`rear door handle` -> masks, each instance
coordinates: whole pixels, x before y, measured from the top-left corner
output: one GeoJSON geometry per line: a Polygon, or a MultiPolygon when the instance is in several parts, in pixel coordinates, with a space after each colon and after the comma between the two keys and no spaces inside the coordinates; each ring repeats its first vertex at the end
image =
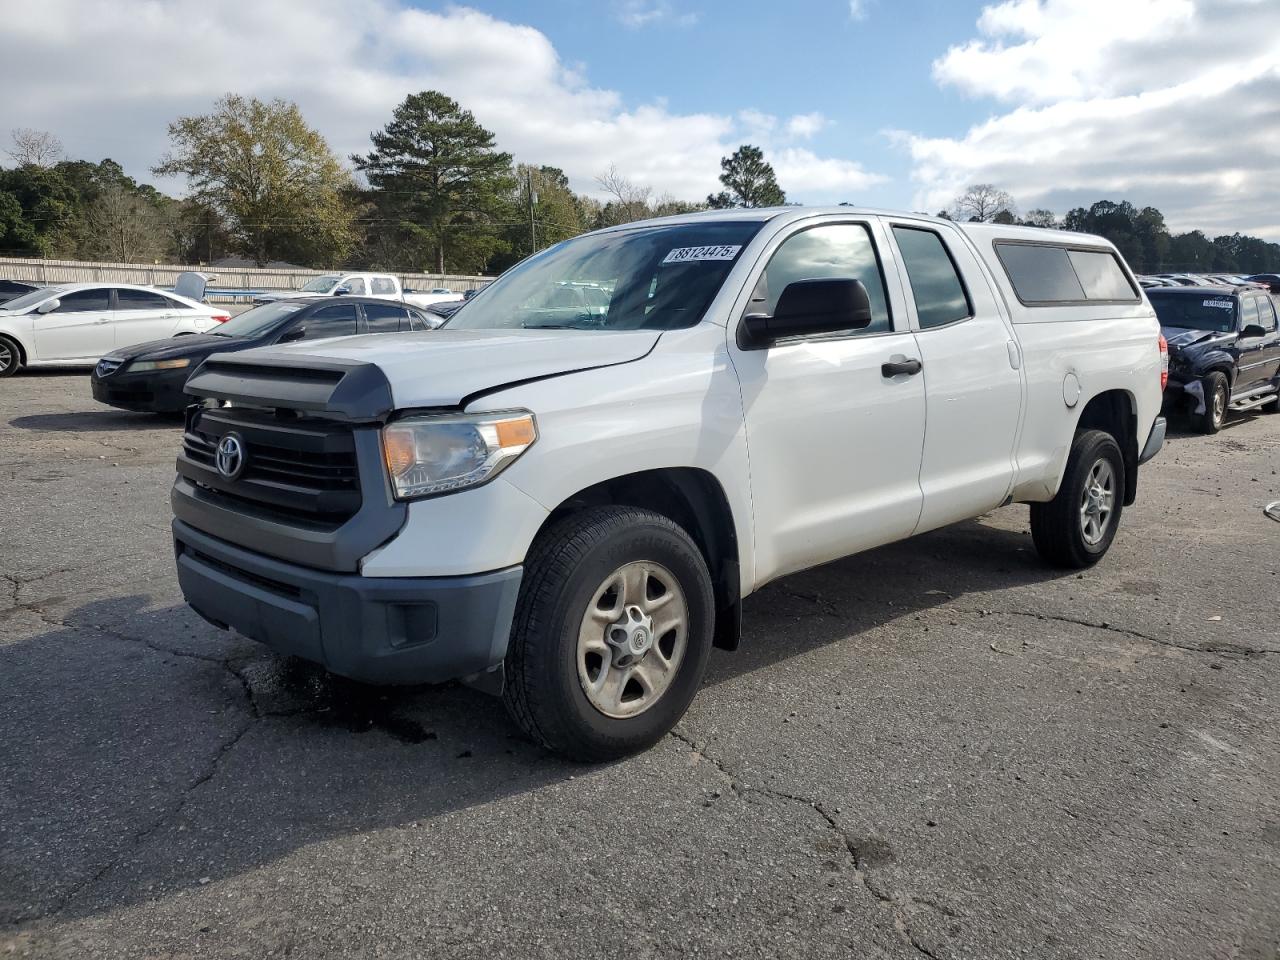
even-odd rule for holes
{"type": "Polygon", "coordinates": [[[922,371],[922,361],[914,359],[893,360],[882,364],[881,370],[884,377],[889,378],[899,375],[915,375],[922,371]]]}

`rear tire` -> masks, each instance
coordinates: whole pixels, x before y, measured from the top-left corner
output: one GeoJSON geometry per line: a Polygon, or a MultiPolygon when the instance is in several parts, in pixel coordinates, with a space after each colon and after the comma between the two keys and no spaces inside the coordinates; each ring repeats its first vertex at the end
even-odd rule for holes
{"type": "Polygon", "coordinates": [[[1105,555],[1115,537],[1122,514],[1125,484],[1125,467],[1122,452],[1114,437],[1100,430],[1079,431],[1074,439],[1061,486],[1053,501],[1031,504],[1031,529],[1036,550],[1046,562],[1060,567],[1078,569],[1093,565],[1105,555]]]}
{"type": "Polygon", "coordinates": [[[21,349],[15,341],[7,337],[0,336],[0,378],[11,376],[22,367],[22,356],[21,349]]]}
{"type": "Polygon", "coordinates": [[[1192,423],[1199,432],[1210,435],[1218,433],[1223,425],[1230,396],[1229,384],[1225,375],[1215,370],[1206,375],[1202,380],[1204,403],[1205,409],[1203,414],[1192,414],[1192,423]]]}
{"type": "Polygon", "coordinates": [[[686,711],[701,684],[712,644],[714,607],[712,583],[701,552],[683,529],[663,515],[634,507],[605,506],[572,514],[541,533],[529,551],[505,663],[504,701],[510,715],[526,734],[552,751],[585,762],[607,761],[649,748],[667,734],[686,711]],[[645,651],[639,654],[627,647],[628,636],[645,651]]]}

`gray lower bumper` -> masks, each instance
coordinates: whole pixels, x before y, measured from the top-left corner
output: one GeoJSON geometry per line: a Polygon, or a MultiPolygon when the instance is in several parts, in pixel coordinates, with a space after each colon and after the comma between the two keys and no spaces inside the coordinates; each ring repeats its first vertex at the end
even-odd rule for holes
{"type": "Polygon", "coordinates": [[[201,615],[222,628],[230,628],[284,655],[295,655],[321,664],[332,672],[366,682],[392,684],[434,683],[479,674],[500,664],[505,654],[522,573],[520,566],[473,576],[428,578],[375,578],[323,572],[253,553],[203,533],[177,519],[173,524],[178,579],[186,601],[201,615]]]}
{"type": "Polygon", "coordinates": [[[1140,464],[1147,462],[1156,456],[1162,448],[1166,436],[1167,422],[1163,416],[1156,418],[1139,459],[1140,464]]]}

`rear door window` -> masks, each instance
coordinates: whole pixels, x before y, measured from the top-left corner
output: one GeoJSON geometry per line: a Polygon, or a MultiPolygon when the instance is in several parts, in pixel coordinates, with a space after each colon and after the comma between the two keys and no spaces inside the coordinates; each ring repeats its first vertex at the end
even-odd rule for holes
{"type": "Polygon", "coordinates": [[[394,295],[396,292],[395,282],[389,277],[371,277],[372,291],[374,295],[394,295]]]}
{"type": "Polygon", "coordinates": [[[1258,300],[1259,305],[1260,321],[1262,327],[1268,331],[1272,331],[1276,329],[1277,323],[1277,317],[1273,301],[1269,298],[1262,298],[1258,300]]]}
{"type": "Polygon", "coordinates": [[[116,288],[117,310],[166,310],[171,309],[169,300],[161,294],[148,291],[125,288],[116,288]]]}
{"type": "Polygon", "coordinates": [[[968,295],[954,263],[940,236],[931,230],[900,226],[893,226],[893,233],[907,271],[921,328],[944,326],[971,317],[973,313],[968,295]]]}
{"type": "Polygon", "coordinates": [[[364,307],[367,328],[370,333],[396,332],[403,329],[408,329],[405,308],[391,304],[380,304],[366,303],[364,307]]]}

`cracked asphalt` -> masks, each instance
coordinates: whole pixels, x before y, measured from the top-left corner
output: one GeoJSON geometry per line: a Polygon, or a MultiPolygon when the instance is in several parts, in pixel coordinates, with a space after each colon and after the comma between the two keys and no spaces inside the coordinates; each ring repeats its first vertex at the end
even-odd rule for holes
{"type": "Polygon", "coordinates": [[[1280,958],[1280,526],[1262,513],[1280,494],[1280,416],[1241,420],[1215,438],[1176,433],[1148,468],[1110,556],[1082,576],[1044,568],[1035,557],[1021,506],[777,582],[747,601],[744,649],[714,655],[705,687],[675,734],[641,757],[596,767],[567,764],[523,741],[493,699],[457,686],[384,691],[340,682],[209,627],[182,606],[171,571],[167,497],[180,426],[95,405],[83,374],[21,375],[0,385],[0,955],[44,957],[667,957],[1280,958]]]}

